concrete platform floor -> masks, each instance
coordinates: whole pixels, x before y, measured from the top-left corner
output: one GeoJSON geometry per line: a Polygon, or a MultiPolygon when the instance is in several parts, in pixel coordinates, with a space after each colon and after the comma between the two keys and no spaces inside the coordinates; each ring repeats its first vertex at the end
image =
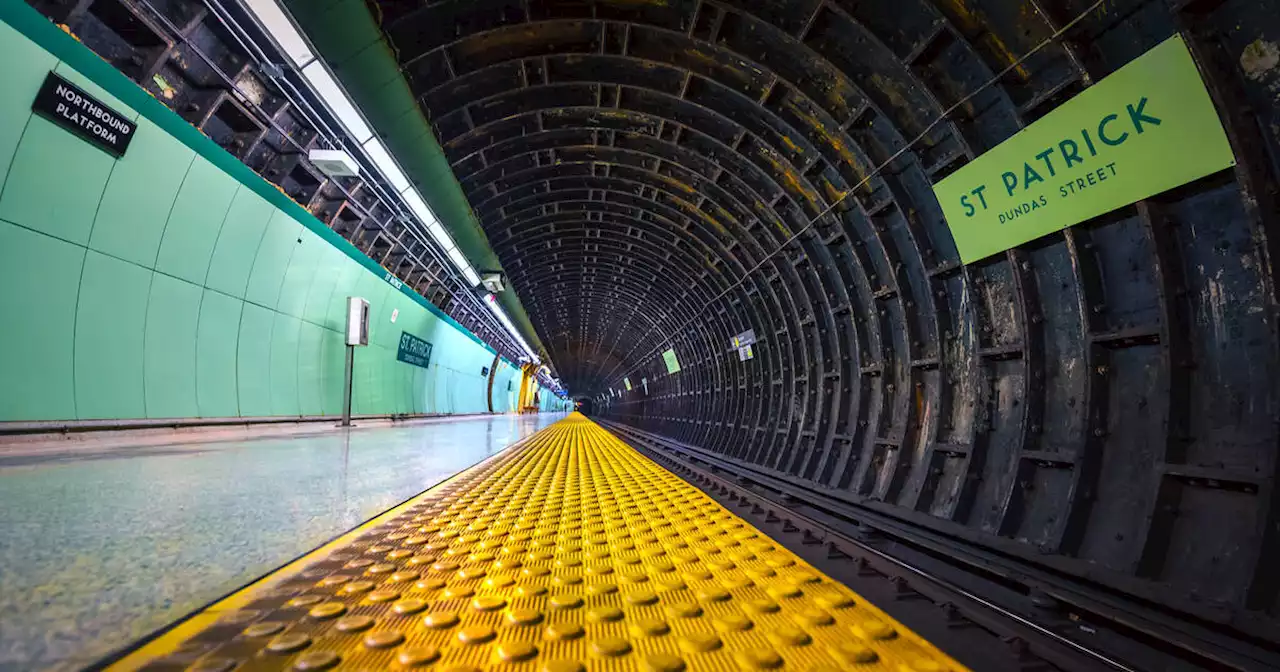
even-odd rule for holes
{"type": "Polygon", "coordinates": [[[78,669],[242,585],[559,419],[563,414],[432,419],[395,426],[227,441],[160,445],[153,432],[131,449],[114,436],[111,450],[100,450],[81,437],[74,452],[21,450],[16,454],[0,449],[0,670],[78,669]]]}

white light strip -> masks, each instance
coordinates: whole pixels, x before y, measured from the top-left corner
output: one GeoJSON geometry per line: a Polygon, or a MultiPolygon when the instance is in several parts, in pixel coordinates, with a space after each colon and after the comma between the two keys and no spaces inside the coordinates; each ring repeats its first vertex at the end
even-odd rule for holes
{"type": "Polygon", "coordinates": [[[539,359],[518,331],[497,302],[496,295],[490,293],[485,295],[484,299],[485,303],[535,363],[539,363],[539,359]]]}
{"type": "Polygon", "coordinates": [[[374,135],[357,109],[347,97],[340,86],[322,62],[315,60],[301,70],[302,74],[312,86],[323,102],[327,105],[350,135],[362,145],[374,135]]]}
{"type": "Polygon", "coordinates": [[[432,221],[427,224],[428,232],[438,245],[439,244],[446,251],[455,247],[451,238],[443,226],[436,221],[432,221]]]}
{"type": "Polygon", "coordinates": [[[435,221],[434,215],[423,199],[416,190],[409,189],[403,194],[403,198],[412,213],[426,226],[431,226],[435,221]]]}
{"type": "Polygon", "coordinates": [[[456,247],[451,249],[447,253],[450,259],[460,271],[468,266],[465,256],[456,247]]]}
{"type": "Polygon", "coordinates": [[[389,153],[381,141],[376,138],[370,138],[363,146],[375,165],[382,173],[394,190],[398,193],[404,192],[410,185],[409,180],[389,153]]]}
{"type": "Polygon", "coordinates": [[[469,265],[462,271],[465,279],[473,286],[480,284],[480,279],[477,273],[469,265]]]}
{"type": "Polygon", "coordinates": [[[244,0],[246,5],[295,65],[301,68],[315,59],[306,41],[275,0],[244,0]]]}

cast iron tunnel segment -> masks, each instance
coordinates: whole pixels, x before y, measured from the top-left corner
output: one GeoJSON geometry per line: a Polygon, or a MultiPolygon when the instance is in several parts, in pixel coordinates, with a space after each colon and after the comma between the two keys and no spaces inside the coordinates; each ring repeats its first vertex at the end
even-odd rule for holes
{"type": "Polygon", "coordinates": [[[835,582],[673,474],[644,457],[580,414],[574,414],[209,608],[113,665],[111,669],[180,670],[377,668],[599,670],[845,669],[960,670],[966,669],[869,602],[835,582]]]}
{"type": "Polygon", "coordinates": [[[424,4],[377,1],[379,22],[498,255],[511,274],[571,393],[596,399],[594,414],[686,444],[811,492],[826,492],[908,527],[949,536],[1034,569],[1101,586],[1123,604],[1159,605],[1171,618],[1274,649],[1280,558],[1276,479],[1280,463],[1280,363],[1275,268],[1280,228],[1275,52],[1280,26],[1268,3],[1240,0],[1171,3],[974,0],[623,1],[449,0],[424,4]],[[1176,33],[1185,40],[1227,131],[1237,166],[973,264],[962,265],[931,186],[1176,33]],[[740,360],[729,339],[750,328],[758,335],[752,360],[740,360]],[[669,376],[658,354],[672,347],[683,370],[669,376]],[[648,383],[624,392],[623,376],[648,383]]]}

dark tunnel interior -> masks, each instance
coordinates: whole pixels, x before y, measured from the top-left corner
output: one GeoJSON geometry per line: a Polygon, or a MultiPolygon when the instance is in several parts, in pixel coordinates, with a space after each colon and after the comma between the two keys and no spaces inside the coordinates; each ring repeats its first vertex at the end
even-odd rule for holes
{"type": "Polygon", "coordinates": [[[590,399],[595,415],[656,434],[931,531],[1122,590],[1168,608],[1274,635],[1280,543],[1274,482],[1277,467],[1276,203],[1277,71],[1259,63],[1259,45],[1280,35],[1280,14],[1254,2],[927,0],[701,0],[579,2],[467,0],[420,3],[372,2],[397,58],[570,394],[590,399]],[[1236,167],[970,265],[963,266],[930,186],[1178,31],[1185,36],[1220,109],[1237,158],[1236,167]],[[751,359],[742,359],[730,339],[750,329],[756,337],[751,359]],[[660,353],[674,349],[681,371],[670,375],[660,353]]]}

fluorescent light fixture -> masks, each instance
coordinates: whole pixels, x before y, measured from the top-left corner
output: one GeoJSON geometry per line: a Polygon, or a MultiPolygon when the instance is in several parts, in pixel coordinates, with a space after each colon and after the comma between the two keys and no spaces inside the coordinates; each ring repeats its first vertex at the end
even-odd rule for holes
{"type": "Polygon", "coordinates": [[[415,190],[410,188],[405,190],[402,195],[412,212],[426,227],[431,236],[443,249],[456,268],[461,272],[471,286],[479,284],[480,280],[465,256],[456,246],[454,242],[447,232],[438,221],[419,193],[415,190]]]}
{"type": "Polygon", "coordinates": [[[539,359],[515,327],[497,302],[496,295],[490,293],[485,295],[484,300],[486,304],[513,337],[525,351],[533,362],[540,363],[539,359]]]}
{"type": "Polygon", "coordinates": [[[418,219],[428,226],[434,219],[433,214],[421,196],[414,190],[408,190],[403,195],[404,199],[410,210],[418,219]]]}
{"type": "Polygon", "coordinates": [[[401,170],[393,158],[382,143],[376,138],[371,138],[362,146],[369,155],[374,164],[382,173],[394,190],[398,193],[405,191],[409,186],[409,180],[401,170]]]}
{"type": "Polygon", "coordinates": [[[447,253],[450,259],[460,271],[469,266],[465,256],[464,256],[460,250],[455,247],[451,249],[447,253]]]}
{"type": "Polygon", "coordinates": [[[328,106],[351,136],[359,143],[363,144],[373,136],[372,131],[326,67],[319,60],[315,60],[302,69],[302,73],[315,90],[324,103],[328,106]]]}
{"type": "Polygon", "coordinates": [[[452,249],[455,246],[453,241],[445,229],[436,221],[431,221],[427,227],[431,236],[440,246],[446,250],[452,249]]]}
{"type": "Polygon", "coordinates": [[[311,149],[308,154],[310,161],[327,176],[332,178],[341,177],[358,177],[360,173],[360,165],[346,152],[339,149],[311,149]]]}
{"type": "Polygon", "coordinates": [[[302,67],[316,59],[307,42],[275,0],[245,0],[245,4],[297,67],[302,67]]]}

